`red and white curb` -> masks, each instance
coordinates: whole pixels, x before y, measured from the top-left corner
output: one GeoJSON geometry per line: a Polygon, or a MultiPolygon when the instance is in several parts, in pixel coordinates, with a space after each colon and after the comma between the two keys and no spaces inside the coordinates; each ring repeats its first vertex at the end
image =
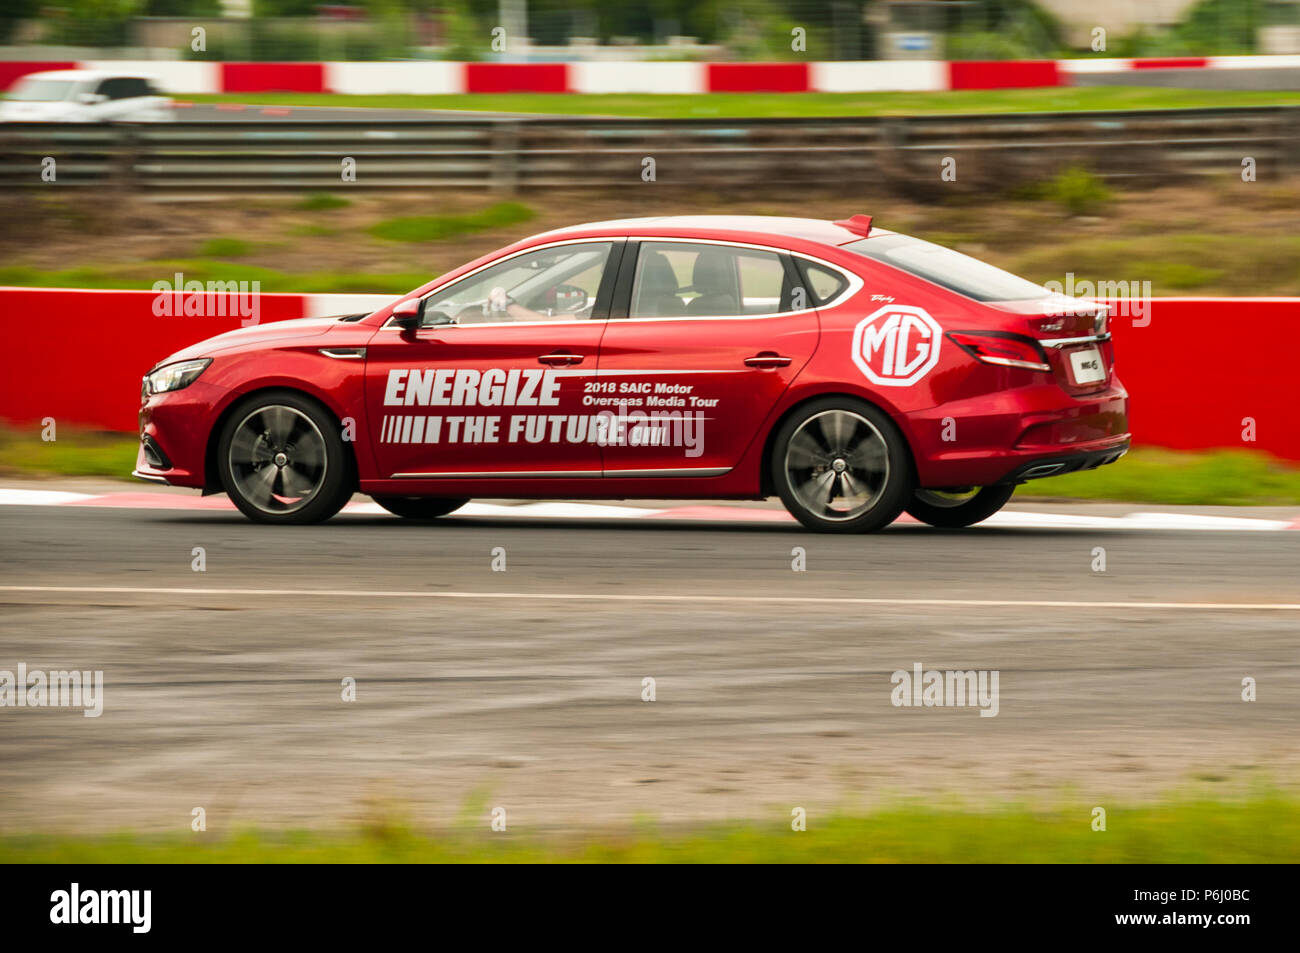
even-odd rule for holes
{"type": "Polygon", "coordinates": [[[731,62],[655,61],[500,62],[409,61],[403,62],[231,62],[209,61],[0,61],[0,90],[7,89],[20,75],[43,70],[82,68],[137,72],[152,76],[163,91],[176,94],[287,92],[356,94],[595,93],[854,92],[917,91],[1069,86],[1082,76],[1140,70],[1251,70],[1300,69],[1300,55],[1252,55],[1221,57],[1093,58],[1049,60],[942,61],[938,60],[731,62]]]}
{"type": "MultiPolygon", "coordinates": [[[[472,502],[455,512],[455,517],[489,517],[515,519],[613,520],[649,519],[770,523],[790,523],[795,520],[784,510],[720,504],[690,504],[653,508],[597,503],[547,501],[510,504],[472,502]]],[[[1127,530],[1272,531],[1300,529],[1300,515],[1287,520],[1166,512],[1134,512],[1119,516],[1098,516],[1005,510],[984,521],[981,526],[1016,529],[1089,530],[1127,530]]],[[[76,506],[102,508],[235,511],[228,497],[217,495],[205,497],[143,491],[96,494],[51,490],[0,488],[0,505],[43,506],[76,506]]],[[[345,514],[391,516],[385,509],[373,502],[352,502],[344,507],[345,514]]],[[[904,513],[899,523],[917,523],[904,513]]]]}

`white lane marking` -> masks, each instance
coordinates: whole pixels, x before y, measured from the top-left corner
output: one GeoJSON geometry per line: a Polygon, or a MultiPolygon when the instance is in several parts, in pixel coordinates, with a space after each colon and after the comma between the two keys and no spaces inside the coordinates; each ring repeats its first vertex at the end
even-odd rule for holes
{"type": "Polygon", "coordinates": [[[1058,600],[1016,600],[779,596],[580,593],[481,592],[463,591],[266,589],[226,588],[81,586],[0,586],[0,592],[112,594],[278,596],[297,596],[317,598],[467,599],[590,602],[642,602],[846,605],[1017,608],[1160,609],[1278,611],[1300,611],[1300,603],[1248,603],[1058,600]]]}
{"type": "MultiPolygon", "coordinates": [[[[1272,531],[1300,529],[1300,520],[1280,520],[1246,517],[1157,512],[1135,512],[1116,517],[1003,510],[978,525],[986,527],[1017,529],[1127,530],[1272,531]]],[[[540,501],[513,505],[470,503],[455,512],[456,517],[479,517],[596,519],[675,518],[675,507],[653,509],[628,506],[557,501],[540,501]]],[[[0,488],[0,505],[54,505],[81,503],[98,509],[128,506],[147,510],[151,504],[141,502],[142,492],[95,494],[10,488],[0,488]]],[[[222,507],[196,496],[184,496],[155,493],[159,500],[153,508],[210,510],[222,507]]],[[[739,521],[771,520],[746,507],[711,504],[708,521],[739,521]]],[[[361,515],[391,515],[376,503],[348,503],[343,512],[361,515]]],[[[679,508],[689,511],[699,507],[688,505],[679,508]]],[[[687,512],[682,519],[696,519],[687,512]]]]}
{"type": "Polygon", "coordinates": [[[1167,528],[1182,529],[1229,530],[1281,530],[1291,528],[1292,523],[1288,521],[1271,520],[1255,518],[1214,516],[1207,515],[1146,512],[1129,513],[1124,520],[1129,526],[1146,529],[1163,529],[1167,528]]]}

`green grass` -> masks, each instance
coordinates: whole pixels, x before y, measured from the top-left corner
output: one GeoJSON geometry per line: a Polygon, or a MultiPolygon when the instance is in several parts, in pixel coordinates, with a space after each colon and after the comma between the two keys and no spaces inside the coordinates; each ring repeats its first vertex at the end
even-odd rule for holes
{"type": "Polygon", "coordinates": [[[211,832],[149,837],[122,835],[99,838],[25,835],[0,839],[0,863],[317,863],[504,862],[725,863],[729,862],[1008,863],[1293,863],[1300,857],[1300,802],[1288,795],[1269,794],[1236,801],[1197,799],[1130,807],[1100,801],[1044,810],[1013,806],[983,813],[943,807],[896,807],[862,815],[808,816],[807,831],[791,831],[788,818],[768,823],[731,823],[686,830],[663,830],[651,825],[579,835],[536,836],[516,831],[492,834],[484,826],[476,833],[421,834],[400,823],[382,822],[357,831],[268,833],[249,831],[225,837],[211,832]],[[1092,830],[1093,806],[1106,808],[1106,831],[1092,830]]]}
{"type": "Polygon", "coordinates": [[[206,240],[200,247],[198,253],[200,257],[221,259],[245,257],[252,253],[253,249],[251,244],[241,239],[226,237],[216,237],[206,240]]]}
{"type": "Polygon", "coordinates": [[[255,265],[231,263],[208,258],[142,261],[119,265],[89,266],[58,270],[39,269],[26,266],[0,266],[0,285],[94,289],[150,289],[160,276],[167,277],[178,271],[183,273],[187,281],[259,281],[261,293],[363,293],[402,294],[429,281],[434,275],[427,272],[411,273],[359,273],[334,271],[326,272],[288,273],[255,265]]]}
{"type": "Polygon", "coordinates": [[[371,226],[368,230],[371,235],[386,240],[406,242],[424,242],[448,239],[494,228],[504,227],[530,220],[534,215],[533,210],[524,204],[513,202],[501,202],[475,212],[456,215],[438,215],[399,217],[383,220],[371,226]]]}
{"type": "Polygon", "coordinates": [[[297,209],[305,211],[327,211],[347,207],[352,204],[350,200],[330,193],[313,193],[306,196],[295,205],[297,209]]]}
{"type": "Polygon", "coordinates": [[[1190,108],[1224,106],[1274,105],[1300,103],[1300,91],[1183,90],[1148,87],[1057,87],[1034,89],[926,92],[844,93],[579,94],[357,95],[280,93],[194,95],[188,98],[196,102],[235,102],[253,105],[273,105],[451,110],[657,118],[762,117],[809,117],[951,113],[1190,108]]]}
{"type": "Polygon", "coordinates": [[[1273,459],[1262,453],[1242,450],[1184,453],[1153,448],[1139,448],[1115,463],[1095,470],[1032,481],[1018,489],[1017,498],[1034,496],[1194,505],[1300,505],[1300,467],[1273,459]]]}
{"type": "Polygon", "coordinates": [[[137,436],[112,433],[100,433],[70,430],[66,427],[56,430],[56,441],[41,440],[41,428],[34,424],[27,430],[0,429],[0,474],[80,476],[106,476],[127,479],[134,468],[139,447],[137,436]]]}
{"type": "Polygon", "coordinates": [[[1230,238],[1206,233],[1167,233],[1128,238],[1082,238],[1072,241],[1045,243],[1041,248],[1011,255],[999,264],[1034,281],[1061,280],[1068,271],[1078,276],[1111,276],[1112,280],[1150,281],[1154,296],[1207,292],[1211,288],[1215,294],[1251,296],[1293,293],[1300,282],[1300,236],[1271,234],[1235,235],[1230,238]]]}

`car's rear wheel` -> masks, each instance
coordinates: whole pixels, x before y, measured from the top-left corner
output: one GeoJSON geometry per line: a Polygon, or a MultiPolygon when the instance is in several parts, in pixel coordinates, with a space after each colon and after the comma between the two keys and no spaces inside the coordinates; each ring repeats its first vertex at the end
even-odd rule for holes
{"type": "Polygon", "coordinates": [[[432,519],[444,516],[460,508],[469,502],[469,498],[408,497],[400,496],[382,496],[376,495],[372,497],[381,507],[398,516],[411,519],[432,519]]]}
{"type": "Polygon", "coordinates": [[[987,519],[1002,508],[1014,493],[1015,485],[1009,484],[983,487],[958,488],[938,490],[928,489],[917,489],[906,507],[906,512],[921,522],[940,528],[959,528],[969,526],[987,519]]]}
{"type": "Polygon", "coordinates": [[[877,408],[858,399],[834,397],[812,401],[784,423],[775,438],[771,462],[773,483],[787,509],[805,526],[816,531],[846,533],[875,531],[896,520],[912,491],[912,462],[903,438],[888,416],[877,408]]]}
{"type": "Polygon", "coordinates": [[[350,498],[355,484],[350,458],[344,446],[339,426],[328,413],[312,399],[290,391],[277,391],[254,395],[236,407],[223,428],[218,445],[218,464],[222,484],[235,505],[252,520],[269,523],[311,523],[325,520],[336,514],[350,498]]]}

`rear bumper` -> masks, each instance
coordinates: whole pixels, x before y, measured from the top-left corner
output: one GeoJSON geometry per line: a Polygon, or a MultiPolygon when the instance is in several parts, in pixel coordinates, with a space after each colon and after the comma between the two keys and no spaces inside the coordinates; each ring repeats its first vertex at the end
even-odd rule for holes
{"type": "Polygon", "coordinates": [[[1018,484],[1034,479],[1093,469],[1118,461],[1129,449],[1130,443],[1126,438],[1120,446],[1080,453],[1056,454],[1025,462],[1016,467],[1003,478],[994,482],[1001,484],[1018,484]]]}
{"type": "Polygon", "coordinates": [[[914,450],[919,486],[930,488],[1005,484],[1101,466],[1119,459],[1130,446],[1127,393],[1114,377],[1107,389],[1082,397],[1071,396],[1055,385],[1016,388],[944,404],[907,418],[904,425],[914,450]]]}

